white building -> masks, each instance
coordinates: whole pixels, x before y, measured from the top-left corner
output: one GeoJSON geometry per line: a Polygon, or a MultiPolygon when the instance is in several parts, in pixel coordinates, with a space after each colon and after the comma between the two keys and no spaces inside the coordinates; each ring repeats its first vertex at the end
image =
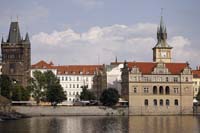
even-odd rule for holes
{"type": "Polygon", "coordinates": [[[82,86],[88,86],[88,89],[91,89],[93,84],[93,78],[95,71],[99,68],[103,66],[99,65],[76,65],[60,66],[56,66],[52,64],[54,63],[49,63],[49,64],[44,61],[41,61],[33,65],[32,66],[31,73],[31,77],[33,77],[33,71],[37,71],[36,70],[44,72],[45,71],[50,70],[59,78],[61,86],[62,86],[66,94],[67,98],[67,100],[61,104],[72,105],[74,101],[79,100],[79,97],[82,91],[82,86]]]}
{"type": "Polygon", "coordinates": [[[116,63],[111,63],[111,65],[108,65],[107,68],[107,73],[106,71],[107,75],[107,88],[114,88],[118,90],[119,94],[121,94],[121,70],[123,67],[123,62],[122,64],[116,63]]]}
{"type": "Polygon", "coordinates": [[[195,98],[196,96],[200,90],[200,68],[199,66],[196,70],[192,70],[193,76],[193,94],[195,98]]]}

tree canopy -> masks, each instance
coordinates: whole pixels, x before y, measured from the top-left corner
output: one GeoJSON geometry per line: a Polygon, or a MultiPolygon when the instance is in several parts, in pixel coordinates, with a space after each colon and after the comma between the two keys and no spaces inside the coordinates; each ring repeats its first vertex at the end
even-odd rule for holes
{"type": "Polygon", "coordinates": [[[0,75],[0,94],[5,97],[9,99],[11,99],[12,91],[12,82],[10,78],[6,75],[0,75]]]}
{"type": "Polygon", "coordinates": [[[82,91],[80,97],[81,100],[95,100],[96,99],[94,93],[88,90],[87,87],[88,86],[82,86],[82,91]]]}
{"type": "Polygon", "coordinates": [[[47,71],[43,73],[39,71],[34,71],[33,73],[33,77],[35,77],[31,79],[31,82],[32,94],[33,97],[36,101],[38,105],[40,101],[50,102],[53,103],[57,103],[55,104],[62,102],[64,100],[66,100],[66,96],[62,87],[59,82],[59,80],[52,71],[47,71]]]}
{"type": "Polygon", "coordinates": [[[105,89],[102,93],[100,97],[100,102],[105,106],[113,106],[117,103],[119,99],[119,95],[117,90],[113,88],[107,88],[109,89],[105,89]]]}

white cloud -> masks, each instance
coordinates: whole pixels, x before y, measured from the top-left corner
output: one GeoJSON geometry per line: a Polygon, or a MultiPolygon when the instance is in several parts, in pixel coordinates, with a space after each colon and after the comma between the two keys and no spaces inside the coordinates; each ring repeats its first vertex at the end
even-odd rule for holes
{"type": "MultiPolygon", "coordinates": [[[[57,63],[66,64],[98,64],[98,56],[100,59],[100,63],[109,63],[115,59],[115,56],[118,56],[118,59],[122,61],[126,60],[133,61],[152,61],[152,48],[156,43],[156,24],[144,23],[140,23],[135,25],[130,26],[124,25],[115,25],[104,27],[98,27],[98,26],[90,28],[87,32],[81,33],[77,33],[72,29],[68,29],[64,31],[55,31],[49,34],[42,32],[32,36],[31,40],[32,42],[33,57],[33,61],[35,62],[41,59],[52,60],[57,63]]],[[[174,47],[173,50],[173,59],[176,61],[189,61],[197,56],[197,52],[191,50],[187,48],[191,46],[190,40],[181,36],[175,36],[168,40],[170,45],[174,47]]]]}

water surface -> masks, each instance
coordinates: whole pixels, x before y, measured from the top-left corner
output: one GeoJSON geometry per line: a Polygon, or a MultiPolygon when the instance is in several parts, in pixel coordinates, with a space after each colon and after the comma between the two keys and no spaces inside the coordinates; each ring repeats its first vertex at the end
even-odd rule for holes
{"type": "Polygon", "coordinates": [[[0,133],[200,133],[200,116],[141,116],[121,117],[99,116],[70,116],[68,117],[36,117],[18,120],[12,121],[8,121],[0,122],[0,133]]]}

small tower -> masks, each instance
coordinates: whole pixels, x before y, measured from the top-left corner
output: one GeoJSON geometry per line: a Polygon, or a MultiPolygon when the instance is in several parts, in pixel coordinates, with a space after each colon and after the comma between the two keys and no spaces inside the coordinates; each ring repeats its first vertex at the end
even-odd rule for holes
{"type": "Polygon", "coordinates": [[[30,78],[31,52],[31,46],[29,38],[28,33],[26,34],[25,39],[22,39],[21,34],[20,36],[20,31],[18,22],[11,22],[8,37],[6,41],[5,42],[2,38],[1,44],[2,62],[2,74],[9,76],[9,78],[14,82],[12,83],[17,83],[25,87],[27,86],[29,78],[30,78]]]}
{"type": "Polygon", "coordinates": [[[156,62],[161,62],[170,63],[171,61],[171,52],[172,48],[169,44],[168,46],[167,39],[167,33],[166,26],[164,24],[163,20],[163,16],[161,15],[160,25],[158,26],[157,31],[157,40],[158,40],[156,45],[153,49],[153,61],[156,62]]]}

